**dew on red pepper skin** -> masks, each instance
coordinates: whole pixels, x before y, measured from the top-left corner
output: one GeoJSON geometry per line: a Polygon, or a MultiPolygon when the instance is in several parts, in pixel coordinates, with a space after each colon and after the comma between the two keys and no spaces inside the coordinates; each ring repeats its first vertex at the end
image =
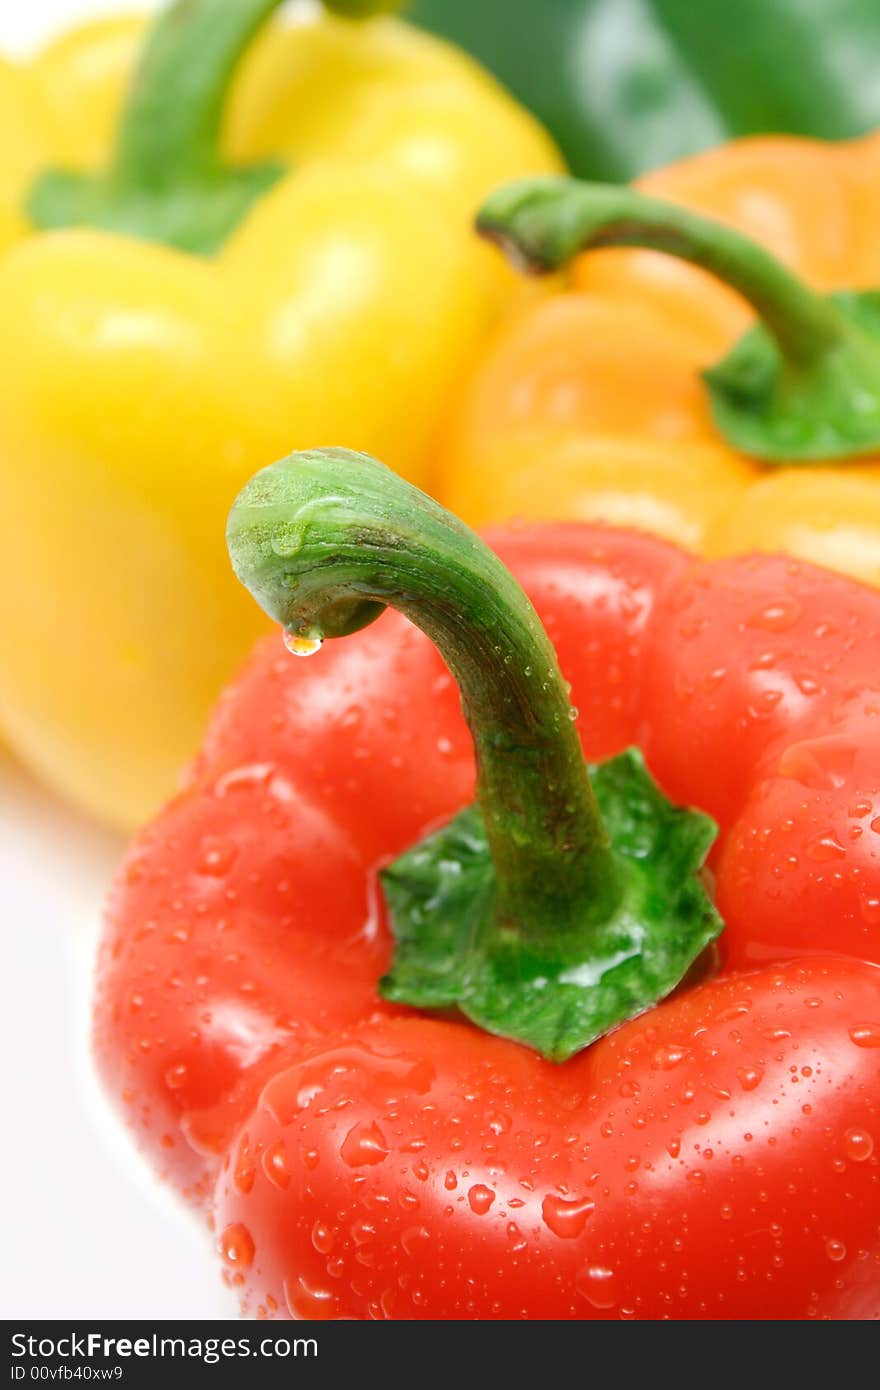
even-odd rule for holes
{"type": "Polygon", "coordinates": [[[290,1177],[286,1147],[283,1140],[280,1139],[266,1149],[262,1157],[262,1165],[264,1173],[271,1183],[282,1191],[289,1187],[290,1177]]]}
{"type": "Polygon", "coordinates": [[[218,878],[224,877],[229,871],[235,862],[238,855],[238,849],[236,845],[222,841],[214,837],[206,837],[202,844],[200,855],[197,864],[198,871],[205,875],[218,878]]]}
{"type": "Polygon", "coordinates": [[[847,1252],[846,1247],[841,1241],[834,1239],[830,1239],[826,1241],[825,1247],[826,1253],[829,1259],[835,1262],[839,1262],[845,1259],[847,1252]]]}
{"type": "Polygon", "coordinates": [[[289,1312],[292,1318],[299,1320],[334,1320],[341,1310],[341,1301],[334,1292],[309,1285],[300,1274],[284,1280],[283,1289],[289,1312]]]}
{"type": "Polygon", "coordinates": [[[583,1297],[597,1310],[607,1310],[615,1307],[619,1300],[615,1272],[609,1268],[598,1264],[591,1264],[581,1269],[575,1278],[575,1289],[583,1297]]]}
{"type": "Polygon", "coordinates": [[[674,1044],[661,1046],[655,1051],[652,1062],[652,1068],[662,1070],[671,1070],[678,1066],[688,1055],[688,1048],[674,1044]]]}
{"type": "Polygon", "coordinates": [[[864,1048],[880,1048],[880,1023],[866,1022],[853,1025],[849,1030],[849,1037],[855,1045],[864,1048]]]}
{"type": "Polygon", "coordinates": [[[768,603],[750,615],[746,621],[748,627],[775,632],[786,631],[796,624],[801,615],[802,610],[799,601],[789,594],[773,602],[768,603]]]}
{"type": "Polygon", "coordinates": [[[248,1268],[253,1262],[255,1251],[255,1245],[249,1230],[241,1223],[235,1223],[226,1227],[219,1238],[218,1248],[222,1258],[228,1265],[240,1268],[248,1268]]]}
{"type": "Polygon", "coordinates": [[[595,1211],[596,1203],[588,1199],[574,1198],[564,1198],[555,1194],[548,1194],[544,1199],[542,1205],[542,1214],[544,1223],[553,1234],[562,1239],[571,1239],[581,1234],[590,1215],[595,1211]]]}
{"type": "Polygon", "coordinates": [[[244,1136],[237,1152],[233,1174],[233,1183],[238,1191],[246,1195],[252,1190],[256,1175],[256,1169],[254,1161],[250,1153],[247,1136],[244,1136]]]}
{"type": "Polygon", "coordinates": [[[376,1122],[360,1122],[351,1128],[346,1135],[340,1149],[340,1154],[344,1162],[350,1167],[356,1167],[381,1163],[387,1158],[389,1151],[387,1140],[376,1122]]]}
{"type": "Polygon", "coordinates": [[[870,926],[880,926],[880,897],[873,895],[860,895],[859,902],[859,910],[863,921],[870,926]]]}
{"type": "Polygon", "coordinates": [[[839,843],[833,834],[825,833],[809,841],[805,847],[805,855],[814,862],[821,863],[846,857],[846,848],[839,843]]]}
{"type": "Polygon", "coordinates": [[[298,1108],[304,1108],[339,1075],[346,1073],[356,1073],[364,1078],[364,1083],[373,1091],[387,1088],[395,1092],[400,1089],[424,1094],[429,1091],[436,1077],[436,1069],[428,1059],[378,1051],[364,1044],[356,1044],[339,1048],[316,1058],[299,1068],[303,1084],[297,1096],[298,1108]]]}
{"type": "Polygon", "coordinates": [[[377,1228],[373,1221],[365,1217],[360,1217],[353,1222],[351,1229],[351,1235],[356,1245],[364,1245],[368,1243],[375,1237],[377,1228]]]}
{"type": "Polygon", "coordinates": [[[851,773],[858,748],[850,741],[831,737],[806,740],[789,746],[781,755],[778,766],[779,775],[798,782],[814,790],[829,790],[842,787],[851,773]]]}
{"type": "Polygon", "coordinates": [[[228,770],[219,777],[214,786],[214,795],[221,800],[232,793],[250,791],[256,786],[265,786],[276,773],[276,765],[270,761],[244,765],[228,770]]]}
{"type": "Polygon", "coordinates": [[[855,1162],[863,1162],[871,1158],[874,1151],[874,1143],[873,1136],[867,1131],[861,1128],[853,1127],[845,1132],[843,1142],[844,1151],[847,1157],[855,1162]]]}
{"type": "Polygon", "coordinates": [[[496,1198],[495,1191],[483,1184],[477,1184],[468,1189],[468,1201],[472,1211],[478,1215],[485,1215],[490,1209],[496,1198]]]}
{"type": "Polygon", "coordinates": [[[321,1221],[316,1221],[312,1227],[311,1238],[312,1245],[317,1252],[324,1255],[329,1255],[333,1250],[335,1243],[335,1233],[321,1221]]]}
{"type": "Polygon", "coordinates": [[[411,1258],[417,1258],[421,1256],[432,1235],[425,1225],[413,1225],[401,1233],[400,1244],[405,1254],[411,1258]]]}

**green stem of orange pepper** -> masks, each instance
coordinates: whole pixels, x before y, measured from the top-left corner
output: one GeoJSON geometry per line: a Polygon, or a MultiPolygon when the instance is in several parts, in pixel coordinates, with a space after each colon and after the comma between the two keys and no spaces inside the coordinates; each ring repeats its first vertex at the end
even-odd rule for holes
{"type": "Polygon", "coordinates": [[[494,192],[478,213],[477,228],[525,268],[539,272],[554,271],[581,252],[606,247],[646,247],[682,259],[704,269],[738,292],[753,306],[760,320],[721,362],[704,373],[716,426],[733,447],[767,462],[817,461],[875,453],[880,447],[880,294],[871,291],[824,296],[816,293],[757,243],[732,228],[674,204],[648,198],[630,188],[582,182],[566,178],[521,180],[494,192]]]}

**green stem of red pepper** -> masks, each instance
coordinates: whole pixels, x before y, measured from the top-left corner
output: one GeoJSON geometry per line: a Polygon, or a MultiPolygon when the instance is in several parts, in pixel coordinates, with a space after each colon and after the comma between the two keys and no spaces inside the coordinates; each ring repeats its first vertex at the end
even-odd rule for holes
{"type": "Polygon", "coordinates": [[[265,610],[300,641],[344,637],[372,621],[386,605],[396,608],[431,637],[458,683],[476,754],[478,803],[385,872],[384,884],[398,941],[398,957],[383,990],[390,998],[427,1007],[457,1007],[494,1031],[519,1038],[561,1058],[668,991],[721,926],[695,877],[715,830],[705,817],[669,807],[633,753],[600,769],[601,798],[594,792],[552,645],[524,592],[494,554],[462,523],[377,461],[341,449],[295,454],[256,475],[238,498],[229,520],[228,539],[235,572],[265,610]]]}
{"type": "Polygon", "coordinates": [[[699,216],[683,207],[643,196],[630,188],[581,182],[567,177],[521,180],[495,191],[480,210],[477,225],[482,234],[499,243],[516,262],[535,272],[555,271],[581,252],[606,247],[646,247],[698,265],[744,296],[761,320],[721,363],[704,373],[717,426],[733,446],[767,462],[826,460],[870,453],[880,448],[880,295],[873,291],[824,296],[815,293],[760,245],[725,224],[699,216]]]}
{"type": "Polygon", "coordinates": [[[363,456],[329,450],[299,454],[256,477],[235,505],[228,534],[236,572],[265,609],[291,633],[306,638],[341,637],[356,630],[380,611],[375,601],[397,608],[424,631],[439,649],[459,686],[477,757],[478,793],[498,874],[504,915],[514,920],[564,932],[582,900],[596,904],[598,912],[617,891],[603,831],[555,653],[530,603],[509,572],[475,534],[385,467],[363,456]]]}
{"type": "MultiPolygon", "coordinates": [[[[147,33],[121,120],[108,169],[97,174],[52,169],[36,179],[26,206],[33,224],[44,229],[72,226],[92,226],[170,245],[192,253],[211,254],[221,246],[255,202],[286,170],[277,159],[235,169],[224,164],[219,151],[221,127],[231,81],[246,49],[282,0],[176,0],[160,13],[147,33]]],[[[396,6],[396,0],[327,0],[327,8],[358,18],[396,6]]]]}

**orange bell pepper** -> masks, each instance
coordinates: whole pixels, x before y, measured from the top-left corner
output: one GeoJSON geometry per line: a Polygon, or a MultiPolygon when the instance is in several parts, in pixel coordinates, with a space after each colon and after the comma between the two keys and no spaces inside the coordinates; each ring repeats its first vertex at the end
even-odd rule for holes
{"type": "MultiPolygon", "coordinates": [[[[682,249],[598,249],[643,239],[632,227],[595,233],[589,251],[572,259],[568,283],[558,295],[525,305],[505,320],[473,376],[449,427],[435,486],[444,503],[476,524],[516,517],[597,519],[652,531],[700,553],[718,555],[754,550],[784,551],[880,585],[880,449],[870,440],[798,460],[758,457],[722,432],[700,374],[733,346],[754,320],[754,308],[717,274],[676,258],[682,249]]],[[[816,292],[880,286],[880,135],[838,145],[792,138],[749,138],[656,172],[638,183],[639,192],[714,218],[763,246],[816,292]]],[[[529,253],[528,217],[493,227],[493,209],[509,190],[503,190],[488,203],[483,227],[539,269],[553,269],[584,244],[584,238],[544,265],[529,253]]],[[[803,299],[828,306],[828,301],[803,289],[803,299]]],[[[597,185],[580,185],[597,196],[613,194],[597,185]]]]}

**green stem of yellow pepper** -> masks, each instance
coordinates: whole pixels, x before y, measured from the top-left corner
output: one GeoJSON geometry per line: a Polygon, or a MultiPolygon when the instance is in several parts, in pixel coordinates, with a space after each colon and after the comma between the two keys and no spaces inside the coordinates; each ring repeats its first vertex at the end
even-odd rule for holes
{"type": "MultiPolygon", "coordinates": [[[[61,170],[47,171],[36,180],[26,206],[33,224],[42,229],[87,225],[162,243],[196,254],[211,254],[221,246],[255,202],[286,170],[276,159],[238,168],[224,165],[219,152],[220,132],[231,80],[244,52],[281,0],[177,0],[159,14],[146,36],[107,170],[95,174],[61,170]]],[[[396,5],[396,0],[328,0],[327,7],[357,19],[396,5]]]]}

